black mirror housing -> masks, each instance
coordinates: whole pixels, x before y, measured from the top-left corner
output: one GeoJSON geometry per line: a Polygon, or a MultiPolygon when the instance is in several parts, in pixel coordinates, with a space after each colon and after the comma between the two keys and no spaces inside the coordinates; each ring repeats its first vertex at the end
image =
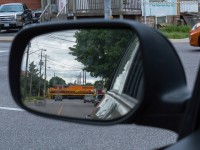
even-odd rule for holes
{"type": "MultiPolygon", "coordinates": [[[[9,65],[9,75],[11,92],[16,103],[21,107],[32,113],[42,116],[63,120],[98,125],[110,125],[118,123],[133,123],[161,127],[172,130],[177,132],[179,126],[185,111],[186,105],[191,96],[191,94],[187,88],[184,70],[179,58],[172,44],[160,33],[156,30],[140,23],[128,20],[104,20],[95,19],[91,20],[82,20],[67,22],[59,22],[37,25],[24,29],[18,33],[13,42],[11,50],[9,65]],[[65,30],[80,29],[97,29],[101,28],[108,29],[128,29],[132,31],[137,35],[140,45],[141,55],[144,73],[144,94],[142,99],[138,103],[138,105],[127,114],[119,118],[111,120],[87,120],[70,117],[57,116],[43,113],[33,110],[25,106],[21,100],[20,81],[20,77],[22,58],[27,45],[31,39],[42,34],[46,34],[50,32],[55,32],[65,30]],[[177,124],[173,123],[177,121],[177,124]]],[[[92,117],[88,115],[87,117],[92,117]]]]}

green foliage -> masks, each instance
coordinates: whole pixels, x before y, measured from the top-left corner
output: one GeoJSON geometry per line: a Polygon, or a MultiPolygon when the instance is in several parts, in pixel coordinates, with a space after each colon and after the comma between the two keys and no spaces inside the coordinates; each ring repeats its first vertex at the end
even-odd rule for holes
{"type": "Polygon", "coordinates": [[[36,100],[36,97],[26,97],[25,100],[26,102],[30,101],[28,102],[36,100]]]}
{"type": "Polygon", "coordinates": [[[30,97],[26,97],[24,101],[24,103],[36,102],[34,101],[38,100],[44,100],[46,98],[43,97],[34,96],[30,97]]]}
{"type": "Polygon", "coordinates": [[[65,79],[64,81],[62,78],[55,76],[57,77],[52,77],[49,81],[49,86],[52,87],[56,85],[66,85],[65,79]]]}
{"type": "Polygon", "coordinates": [[[167,32],[187,32],[187,33],[191,30],[191,26],[181,25],[180,26],[174,25],[170,25],[159,29],[160,31],[167,32]]]}
{"type": "Polygon", "coordinates": [[[96,77],[109,78],[112,73],[115,69],[119,60],[120,57],[128,45],[129,41],[133,34],[130,30],[124,30],[98,29],[92,29],[88,30],[80,30],[75,33],[75,36],[77,44],[72,47],[68,48],[72,51],[69,53],[76,57],[76,60],[80,62],[86,67],[83,69],[90,73],[91,76],[96,77]]]}
{"type": "Polygon", "coordinates": [[[175,39],[188,38],[190,30],[191,30],[191,26],[181,25],[180,26],[174,25],[168,25],[170,26],[163,27],[159,29],[161,32],[162,33],[167,37],[173,39],[175,39]]]}
{"type": "Polygon", "coordinates": [[[186,33],[174,32],[168,33],[170,32],[163,32],[164,35],[170,39],[177,39],[188,38],[188,35],[190,34],[186,33]]]}
{"type": "Polygon", "coordinates": [[[87,83],[84,85],[89,86],[93,86],[93,84],[91,83],[87,83]]]}
{"type": "Polygon", "coordinates": [[[46,98],[42,97],[36,97],[36,100],[44,100],[46,98]]]}
{"type": "Polygon", "coordinates": [[[99,81],[95,81],[94,85],[95,89],[103,89],[103,84],[104,84],[103,80],[97,80],[99,81]]]}
{"type": "Polygon", "coordinates": [[[34,62],[32,62],[29,64],[28,83],[28,87],[30,88],[26,88],[30,90],[26,93],[29,93],[30,96],[35,95],[37,95],[39,88],[38,90],[39,86],[39,71],[40,70],[36,69],[36,65],[34,65],[34,62]]]}
{"type": "Polygon", "coordinates": [[[35,64],[33,63],[35,62],[31,62],[29,65],[29,70],[28,68],[27,76],[23,75],[21,75],[21,90],[22,92],[21,97],[22,95],[23,99],[27,99],[27,97],[32,97],[32,96],[34,97],[38,95],[38,94],[42,95],[43,93],[44,87],[44,83],[45,81],[47,86],[48,85],[48,81],[46,81],[43,79],[42,78],[42,74],[40,78],[39,76],[39,70],[37,69],[35,64]],[[39,89],[39,82],[40,84],[40,92],[39,89]]]}

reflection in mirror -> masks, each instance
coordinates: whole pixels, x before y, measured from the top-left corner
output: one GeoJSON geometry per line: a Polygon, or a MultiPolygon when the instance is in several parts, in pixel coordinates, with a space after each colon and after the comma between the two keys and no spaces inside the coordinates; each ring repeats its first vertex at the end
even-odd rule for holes
{"type": "Polygon", "coordinates": [[[135,34],[131,30],[123,29],[77,29],[75,30],[67,30],[40,35],[32,39],[27,46],[24,55],[21,67],[21,95],[24,105],[32,109],[37,111],[60,116],[87,119],[100,119],[105,120],[114,119],[122,116],[128,113],[135,105],[135,97],[130,97],[127,95],[126,99],[120,96],[123,92],[126,82],[125,82],[132,63],[139,46],[139,41],[135,34]],[[123,55],[123,60],[119,67],[114,81],[112,90],[107,90],[111,76],[118,65],[119,61],[123,55]],[[126,101],[123,105],[117,100],[126,101]],[[114,97],[118,94],[118,99],[114,97]]]}

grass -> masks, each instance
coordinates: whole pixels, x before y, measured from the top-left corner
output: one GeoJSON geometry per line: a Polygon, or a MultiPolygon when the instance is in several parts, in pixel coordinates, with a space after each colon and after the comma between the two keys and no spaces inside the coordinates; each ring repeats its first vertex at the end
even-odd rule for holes
{"type": "Polygon", "coordinates": [[[189,36],[189,31],[191,30],[191,26],[183,25],[178,26],[176,25],[168,25],[168,26],[160,28],[159,31],[164,34],[167,38],[172,39],[177,39],[188,38],[189,36]]]}
{"type": "Polygon", "coordinates": [[[24,101],[25,102],[34,102],[36,100],[44,100],[46,98],[42,97],[26,97],[24,101]]]}

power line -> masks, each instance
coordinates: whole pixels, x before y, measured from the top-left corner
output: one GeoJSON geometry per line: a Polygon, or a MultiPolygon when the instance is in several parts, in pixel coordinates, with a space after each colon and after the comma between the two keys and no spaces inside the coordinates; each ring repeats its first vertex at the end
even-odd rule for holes
{"type": "MultiPolygon", "coordinates": [[[[32,43],[32,44],[37,44],[36,46],[38,46],[38,44],[41,46],[43,45],[47,47],[50,47],[50,48],[55,48],[55,49],[58,49],[58,45],[54,45],[54,44],[47,44],[47,43],[32,43]],[[52,45],[52,46],[49,46],[52,45]],[[53,47],[52,47],[53,46],[53,47]],[[55,47],[54,47],[55,46],[55,47]]],[[[59,48],[59,49],[62,49],[62,50],[69,50],[69,49],[65,49],[65,48],[59,48]]]]}
{"type": "MultiPolygon", "coordinates": [[[[80,69],[84,69],[80,66],[74,66],[76,65],[72,66],[68,64],[63,64],[61,65],[66,65],[72,67],[79,68],[80,69]]],[[[60,64],[60,62],[58,62],[51,58],[48,58],[48,59],[57,63],[60,64]]]]}
{"type": "Polygon", "coordinates": [[[65,41],[76,43],[76,41],[73,41],[66,39],[54,36],[55,35],[51,35],[47,36],[50,38],[54,38],[65,41]]]}

